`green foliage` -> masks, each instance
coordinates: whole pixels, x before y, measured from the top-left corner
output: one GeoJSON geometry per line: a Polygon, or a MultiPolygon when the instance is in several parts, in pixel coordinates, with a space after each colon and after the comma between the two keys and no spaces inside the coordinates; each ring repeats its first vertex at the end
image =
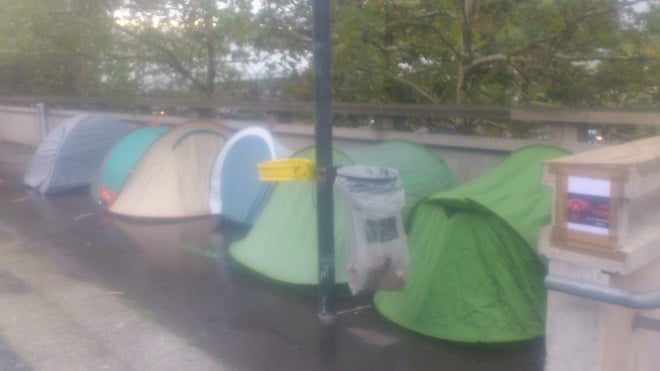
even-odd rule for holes
{"type": "Polygon", "coordinates": [[[334,95],[338,101],[456,103],[516,105],[537,103],[576,106],[590,106],[602,104],[596,92],[607,91],[598,75],[600,71],[610,70],[614,75],[621,70],[637,71],[634,81],[639,85],[628,84],[625,90],[639,92],[643,81],[647,88],[654,86],[648,79],[653,67],[640,64],[642,60],[657,65],[657,54],[648,45],[659,45],[651,37],[651,18],[657,11],[648,12],[646,21],[622,22],[622,14],[627,8],[613,0],[531,1],[520,0],[498,1],[465,0],[461,1],[371,1],[348,0],[338,2],[334,9],[333,69],[334,95]]]}
{"type": "MultiPolygon", "coordinates": [[[[376,103],[389,102],[488,105],[531,105],[657,108],[659,99],[660,61],[660,5],[654,0],[646,12],[637,12],[621,0],[339,0],[331,2],[332,90],[334,101],[376,103]]],[[[312,14],[309,0],[5,0],[0,18],[0,94],[36,94],[131,96],[145,93],[161,96],[239,97],[255,95],[243,80],[248,69],[252,78],[278,77],[281,90],[291,99],[312,100],[312,14]]],[[[429,127],[453,124],[462,132],[477,131],[482,124],[498,128],[502,124],[446,119],[439,123],[423,123],[429,127]]],[[[506,130],[516,135],[525,131],[510,125],[506,130]]]]}
{"type": "Polygon", "coordinates": [[[111,41],[111,2],[99,0],[95,1],[71,0],[4,0],[3,11],[0,16],[0,90],[6,94],[41,94],[84,95],[93,93],[99,86],[101,74],[99,68],[105,57],[105,50],[111,41]]]}
{"type": "Polygon", "coordinates": [[[126,1],[122,12],[117,15],[117,22],[127,41],[126,55],[133,58],[136,67],[143,75],[151,78],[152,84],[143,87],[152,92],[159,89],[190,91],[206,97],[212,97],[221,83],[237,79],[240,73],[234,64],[245,61],[249,57],[241,47],[250,31],[250,2],[242,0],[219,1],[203,0],[137,1],[126,1]]]}

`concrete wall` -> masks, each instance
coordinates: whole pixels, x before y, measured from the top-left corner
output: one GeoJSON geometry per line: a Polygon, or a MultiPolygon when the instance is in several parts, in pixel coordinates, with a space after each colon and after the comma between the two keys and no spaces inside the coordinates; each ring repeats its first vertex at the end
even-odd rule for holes
{"type": "MultiPolygon", "coordinates": [[[[449,135],[418,132],[420,133],[400,132],[369,128],[333,128],[334,146],[341,148],[373,144],[386,139],[406,139],[423,144],[439,154],[453,171],[460,182],[466,182],[490,169],[509,153],[518,148],[535,143],[548,143],[576,152],[592,148],[593,144],[577,143],[575,127],[558,126],[553,130],[549,141],[541,141],[449,135]]],[[[0,107],[0,139],[24,144],[36,147],[41,140],[42,132],[51,130],[68,118],[81,112],[77,111],[45,110],[46,127],[40,123],[40,112],[38,107],[0,107]]],[[[314,127],[310,124],[285,124],[273,122],[254,122],[230,120],[221,120],[229,126],[237,130],[243,127],[254,125],[266,126],[285,145],[294,150],[314,144],[314,127]]],[[[184,122],[187,118],[126,114],[110,114],[117,118],[141,123],[158,122],[174,124],[184,122]]]]}

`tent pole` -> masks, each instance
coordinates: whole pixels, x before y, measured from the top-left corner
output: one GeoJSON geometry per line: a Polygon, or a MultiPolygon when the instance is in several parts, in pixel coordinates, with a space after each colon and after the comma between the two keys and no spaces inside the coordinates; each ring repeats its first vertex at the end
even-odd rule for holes
{"type": "Polygon", "coordinates": [[[319,281],[319,318],[322,324],[327,325],[335,323],[335,268],[333,192],[334,172],[332,154],[332,130],[331,107],[330,72],[330,9],[328,0],[313,0],[312,6],[313,18],[313,57],[315,112],[315,142],[317,174],[316,172],[317,192],[318,269],[319,281]]]}

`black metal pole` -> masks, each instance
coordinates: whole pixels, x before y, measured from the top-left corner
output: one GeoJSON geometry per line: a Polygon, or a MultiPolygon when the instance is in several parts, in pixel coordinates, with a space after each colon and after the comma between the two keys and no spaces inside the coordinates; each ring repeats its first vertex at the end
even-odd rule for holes
{"type": "Polygon", "coordinates": [[[319,291],[319,317],[322,324],[332,324],[335,320],[335,265],[333,192],[334,172],[332,154],[332,130],[331,107],[330,72],[330,15],[329,0],[313,0],[312,6],[313,20],[313,61],[315,105],[315,130],[317,202],[318,257],[319,291]]]}

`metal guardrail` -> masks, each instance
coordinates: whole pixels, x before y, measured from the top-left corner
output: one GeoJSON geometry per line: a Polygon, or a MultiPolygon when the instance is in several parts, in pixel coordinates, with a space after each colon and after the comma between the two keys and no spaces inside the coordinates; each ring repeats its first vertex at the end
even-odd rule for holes
{"type": "MultiPolygon", "coordinates": [[[[419,104],[366,104],[333,102],[332,107],[333,114],[362,115],[377,117],[430,117],[475,118],[492,120],[587,125],[617,124],[624,125],[643,125],[660,126],[660,110],[600,109],[516,107],[460,106],[419,104]]],[[[253,112],[270,113],[314,113],[314,102],[236,102],[208,99],[175,99],[75,97],[41,96],[0,96],[0,104],[31,105],[42,103],[49,105],[109,107],[172,107],[217,111],[240,109],[253,112]]]]}
{"type": "Polygon", "coordinates": [[[552,275],[548,275],[544,281],[547,289],[602,302],[604,302],[633,309],[650,310],[660,308],[660,289],[650,291],[638,292],[609,287],[603,286],[588,282],[552,275]]]}

